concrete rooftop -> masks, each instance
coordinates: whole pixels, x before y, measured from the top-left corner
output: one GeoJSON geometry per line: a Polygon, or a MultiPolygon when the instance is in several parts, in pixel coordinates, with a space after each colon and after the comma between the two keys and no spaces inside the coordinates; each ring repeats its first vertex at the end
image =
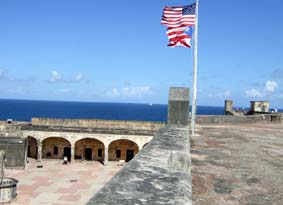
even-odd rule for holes
{"type": "Polygon", "coordinates": [[[283,205],[283,124],[265,123],[247,124],[239,124],[233,125],[227,124],[219,125],[197,125],[197,136],[190,136],[191,140],[192,170],[193,186],[193,205],[209,205],[213,204],[220,205],[283,205]]]}

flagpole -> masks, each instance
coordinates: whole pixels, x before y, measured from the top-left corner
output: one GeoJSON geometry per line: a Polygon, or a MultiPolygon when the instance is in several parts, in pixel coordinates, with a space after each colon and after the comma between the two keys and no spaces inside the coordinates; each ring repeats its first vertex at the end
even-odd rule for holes
{"type": "Polygon", "coordinates": [[[191,124],[192,134],[194,137],[195,133],[195,125],[196,111],[196,107],[197,89],[197,57],[198,39],[198,0],[196,0],[196,7],[195,16],[196,16],[194,38],[194,51],[193,68],[193,90],[192,103],[191,120],[191,124]]]}

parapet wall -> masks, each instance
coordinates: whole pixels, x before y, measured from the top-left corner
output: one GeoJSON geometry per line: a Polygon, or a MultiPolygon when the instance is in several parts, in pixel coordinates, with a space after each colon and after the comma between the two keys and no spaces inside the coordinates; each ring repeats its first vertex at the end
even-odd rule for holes
{"type": "Polygon", "coordinates": [[[170,125],[157,131],[157,132],[152,140],[144,149],[115,176],[97,193],[89,200],[88,205],[111,205],[115,204],[128,205],[165,205],[192,205],[191,168],[190,169],[191,162],[190,152],[189,131],[188,126],[181,127],[174,125],[170,125]]]}
{"type": "Polygon", "coordinates": [[[29,124],[26,122],[18,122],[14,121],[10,124],[7,123],[7,121],[0,121],[0,137],[4,137],[3,136],[7,137],[11,136],[16,137],[22,137],[21,126],[24,125],[29,124]]]}
{"type": "Polygon", "coordinates": [[[266,122],[271,122],[273,118],[271,117],[276,116],[273,114],[261,114],[257,115],[249,115],[241,116],[223,115],[198,115],[196,119],[196,123],[204,124],[223,123],[247,123],[266,122]]]}
{"type": "Polygon", "coordinates": [[[152,122],[136,121],[128,121],[108,120],[86,119],[65,119],[43,118],[32,118],[32,125],[41,126],[46,126],[63,127],[67,127],[88,128],[92,128],[113,129],[118,129],[139,130],[146,130],[155,131],[165,126],[165,123],[152,122]]]}

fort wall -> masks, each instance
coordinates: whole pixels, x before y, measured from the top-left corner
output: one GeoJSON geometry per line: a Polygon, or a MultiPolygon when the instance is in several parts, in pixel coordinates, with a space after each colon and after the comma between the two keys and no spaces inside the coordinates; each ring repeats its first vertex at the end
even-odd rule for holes
{"type": "Polygon", "coordinates": [[[43,118],[32,118],[32,125],[39,126],[49,126],[66,127],[87,128],[93,128],[114,129],[118,129],[139,130],[147,130],[154,131],[159,129],[165,126],[165,123],[154,122],[136,121],[131,121],[109,120],[87,119],[65,119],[43,118]]]}
{"type": "Polygon", "coordinates": [[[88,205],[134,204],[141,205],[161,204],[176,205],[191,205],[191,190],[190,153],[189,130],[187,126],[182,127],[178,126],[169,126],[163,128],[156,133],[152,141],[149,142],[147,146],[138,153],[133,160],[128,163],[117,175],[112,178],[110,182],[95,195],[88,203],[88,205]]]}
{"type": "Polygon", "coordinates": [[[266,122],[281,122],[282,116],[282,114],[281,113],[278,113],[274,114],[267,114],[247,115],[240,116],[226,115],[198,115],[196,119],[196,123],[203,124],[210,124],[217,123],[215,124],[224,123],[233,123],[231,124],[240,123],[247,123],[266,122]]]}
{"type": "Polygon", "coordinates": [[[22,137],[22,134],[21,129],[22,123],[16,122],[11,123],[13,124],[9,124],[5,121],[0,121],[0,136],[5,137],[3,136],[7,137],[11,136],[16,137],[22,137]]]}
{"type": "Polygon", "coordinates": [[[175,205],[192,205],[191,168],[190,143],[189,137],[188,112],[189,100],[184,98],[189,97],[187,88],[180,88],[181,90],[174,88],[174,90],[170,90],[169,111],[175,110],[182,115],[171,114],[168,119],[170,123],[164,128],[162,128],[156,132],[152,140],[136,155],[134,159],[127,164],[117,175],[112,178],[110,182],[91,198],[87,204],[90,205],[110,205],[114,204],[143,205],[156,205],[160,204],[175,205]]]}

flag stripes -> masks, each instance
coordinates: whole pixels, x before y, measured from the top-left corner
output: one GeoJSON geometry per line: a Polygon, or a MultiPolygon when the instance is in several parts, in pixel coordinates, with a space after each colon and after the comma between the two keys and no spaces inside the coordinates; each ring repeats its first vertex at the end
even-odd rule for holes
{"type": "Polygon", "coordinates": [[[163,10],[163,14],[161,22],[161,24],[165,25],[168,27],[166,33],[169,39],[169,43],[168,46],[172,46],[173,47],[178,46],[191,47],[190,40],[191,42],[191,35],[187,32],[191,30],[191,28],[188,28],[195,25],[195,12],[196,4],[190,4],[192,5],[185,6],[169,7],[165,7],[163,10]]]}

